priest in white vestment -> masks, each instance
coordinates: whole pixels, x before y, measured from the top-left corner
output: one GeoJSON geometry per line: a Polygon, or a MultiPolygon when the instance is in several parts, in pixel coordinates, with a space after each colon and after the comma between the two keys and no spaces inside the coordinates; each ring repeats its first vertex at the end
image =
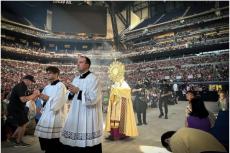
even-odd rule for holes
{"type": "Polygon", "coordinates": [[[60,72],[58,68],[53,66],[51,66],[46,69],[48,77],[48,78],[50,82],[43,90],[40,96],[40,97],[43,101],[43,108],[42,115],[39,121],[36,126],[35,133],[35,135],[39,137],[39,138],[41,149],[47,153],[56,152],[60,152],[61,148],[62,150],[62,145],[59,140],[62,128],[63,128],[65,120],[67,113],[66,104],[67,100],[66,97],[67,91],[65,85],[61,82],[59,81],[58,77],[60,72]]]}
{"type": "Polygon", "coordinates": [[[102,148],[101,144],[103,136],[103,128],[102,105],[102,98],[100,85],[96,75],[89,71],[89,69],[91,62],[89,58],[81,55],[78,59],[78,68],[81,75],[74,78],[71,84],[68,85],[68,89],[70,92],[68,96],[69,100],[71,100],[70,109],[59,141],[65,145],[65,151],[69,153],[73,152],[88,153],[102,153],[102,148]]]}

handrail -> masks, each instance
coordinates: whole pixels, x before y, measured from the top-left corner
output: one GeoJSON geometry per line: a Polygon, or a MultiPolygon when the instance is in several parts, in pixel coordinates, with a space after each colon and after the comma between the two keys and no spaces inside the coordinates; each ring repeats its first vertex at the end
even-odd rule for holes
{"type": "Polygon", "coordinates": [[[23,27],[24,29],[25,27],[30,29],[32,30],[35,30],[40,32],[49,33],[49,32],[38,28],[29,26],[19,23],[6,19],[2,18],[1,21],[2,22],[4,22],[12,24],[23,27]]]}

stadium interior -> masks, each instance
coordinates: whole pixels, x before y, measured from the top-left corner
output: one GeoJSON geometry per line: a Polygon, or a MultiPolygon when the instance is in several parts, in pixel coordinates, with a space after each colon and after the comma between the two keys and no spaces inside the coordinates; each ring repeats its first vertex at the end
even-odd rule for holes
{"type": "MultiPolygon", "coordinates": [[[[32,145],[27,148],[14,149],[7,140],[9,133],[4,127],[7,116],[7,109],[8,99],[12,89],[24,76],[29,74],[34,76],[36,80],[33,88],[42,89],[47,85],[46,72],[46,66],[57,66],[60,70],[60,81],[65,82],[71,82],[79,73],[76,64],[78,56],[84,55],[90,58],[92,63],[90,70],[97,75],[102,86],[103,103],[102,110],[105,118],[109,101],[110,90],[113,83],[108,77],[109,65],[114,61],[119,61],[125,65],[125,80],[132,89],[141,88],[147,104],[147,119],[148,125],[138,126],[139,136],[128,140],[112,141],[102,140],[103,153],[116,153],[120,152],[129,153],[169,153],[161,144],[160,139],[164,132],[184,127],[185,109],[188,104],[185,91],[192,90],[198,93],[203,99],[208,110],[217,116],[218,108],[219,91],[224,91],[229,99],[229,1],[92,1],[88,0],[82,1],[73,1],[65,0],[63,1],[1,1],[1,104],[2,108],[1,117],[1,131],[2,145],[1,149],[3,153],[17,153],[21,152],[36,153],[41,152],[38,140],[33,134],[35,124],[32,120],[27,128],[25,140],[32,145]],[[158,107],[160,87],[163,80],[167,80],[170,86],[178,84],[177,104],[173,102],[174,94],[169,101],[169,109],[168,120],[158,118],[159,112],[158,107]]],[[[133,98],[136,93],[132,93],[133,98]]]]}

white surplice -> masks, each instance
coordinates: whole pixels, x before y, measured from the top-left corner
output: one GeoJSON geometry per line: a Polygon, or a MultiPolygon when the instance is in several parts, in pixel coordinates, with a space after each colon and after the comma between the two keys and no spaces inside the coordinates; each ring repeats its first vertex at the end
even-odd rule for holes
{"type": "Polygon", "coordinates": [[[66,97],[67,91],[65,85],[61,82],[56,83],[58,84],[52,85],[50,84],[48,85],[44,88],[42,93],[48,96],[49,96],[49,98],[46,103],[44,109],[43,107],[42,115],[37,125],[36,126],[34,135],[38,136],[38,137],[50,139],[55,138],[59,138],[61,134],[61,131],[64,125],[65,119],[67,115],[67,109],[66,104],[67,100],[66,97]]]}
{"type": "Polygon", "coordinates": [[[98,79],[96,77],[93,73],[89,73],[85,78],[75,77],[72,83],[75,86],[79,88],[82,93],[82,98],[80,101],[78,98],[79,91],[74,97],[70,105],[70,109],[61,135],[60,140],[63,144],[68,145],[74,147],[79,147],[94,146],[102,142],[103,130],[102,104],[102,99],[101,90],[98,79]]]}

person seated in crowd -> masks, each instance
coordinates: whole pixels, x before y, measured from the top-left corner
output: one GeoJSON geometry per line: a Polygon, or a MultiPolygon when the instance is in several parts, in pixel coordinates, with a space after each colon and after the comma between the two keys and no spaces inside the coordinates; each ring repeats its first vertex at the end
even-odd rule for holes
{"type": "MultiPolygon", "coordinates": [[[[195,91],[189,90],[189,92],[188,90],[186,94],[186,98],[189,102],[189,104],[186,108],[186,112],[185,110],[186,114],[186,117],[190,115],[189,114],[191,111],[191,100],[197,97],[199,97],[195,91]]],[[[213,112],[209,111],[208,110],[209,116],[208,117],[211,124],[211,127],[213,127],[215,123],[216,118],[213,112]]]]}
{"type": "Polygon", "coordinates": [[[188,116],[191,111],[191,100],[195,98],[196,96],[196,92],[195,92],[191,90],[190,90],[186,92],[186,100],[188,100],[189,105],[186,107],[185,114],[186,112],[185,116],[188,116]]]}
{"type": "Polygon", "coordinates": [[[229,150],[229,112],[228,110],[224,111],[220,110],[217,116],[217,117],[216,121],[214,125],[209,131],[217,140],[225,146],[226,150],[230,151],[229,150]]]}
{"type": "Polygon", "coordinates": [[[209,120],[209,113],[205,107],[204,102],[199,98],[195,98],[191,99],[191,100],[189,104],[190,106],[190,111],[187,115],[185,125],[187,127],[194,128],[202,130],[207,131],[211,128],[211,124],[209,120]]]}
{"type": "Polygon", "coordinates": [[[197,129],[191,128],[187,128],[183,127],[176,131],[169,131],[165,133],[161,136],[161,140],[162,146],[166,148],[169,151],[175,153],[223,153],[227,153],[226,149],[225,148],[214,136],[207,132],[197,129]]]}
{"type": "Polygon", "coordinates": [[[218,107],[220,111],[225,111],[229,110],[229,100],[228,95],[227,97],[225,91],[221,90],[219,93],[218,107]]]}
{"type": "Polygon", "coordinates": [[[197,92],[190,90],[186,92],[186,99],[187,99],[190,104],[192,102],[190,101],[196,97],[196,93],[197,92]]]}

